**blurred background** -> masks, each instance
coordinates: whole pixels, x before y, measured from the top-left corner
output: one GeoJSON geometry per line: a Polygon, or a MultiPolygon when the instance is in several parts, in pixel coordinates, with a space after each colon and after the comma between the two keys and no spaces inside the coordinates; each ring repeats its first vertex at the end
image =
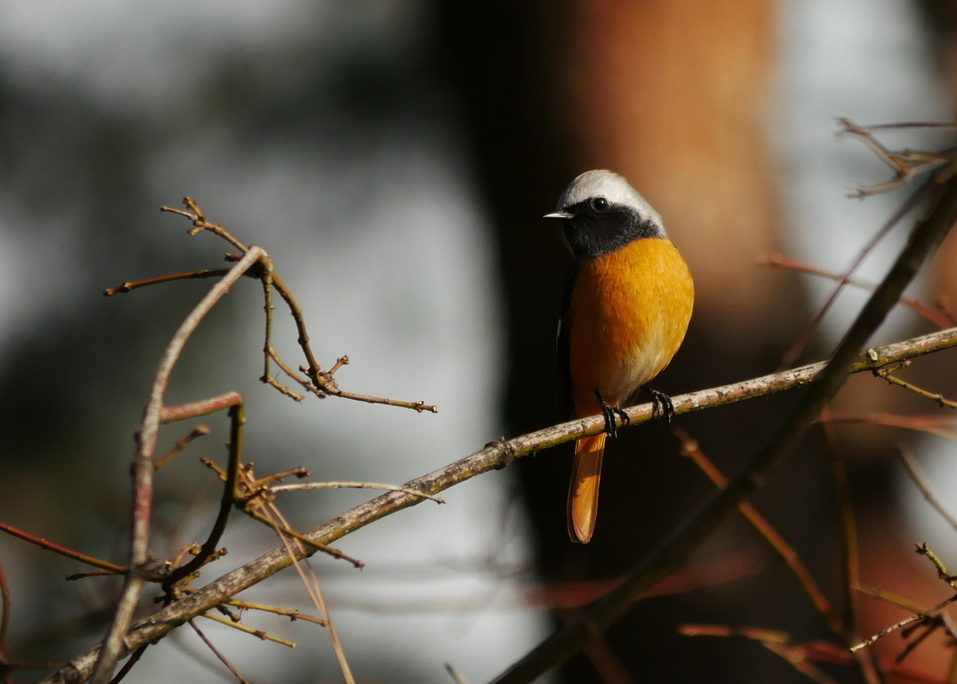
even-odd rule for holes
{"type": "MultiPolygon", "coordinates": [[[[303,464],[315,479],[402,482],[466,456],[490,441],[557,423],[553,337],[568,256],[554,227],[541,220],[574,175],[593,167],[620,171],[659,210],[696,279],[697,303],[687,341],[656,387],[671,395],[773,372],[832,284],[759,265],[759,258],[780,251],[833,271],[842,271],[906,196],[906,190],[853,202],[846,191],[891,175],[860,143],[835,139],[839,115],[864,123],[953,119],[957,6],[950,0],[561,0],[557,2],[306,1],[0,0],[0,521],[116,563],[124,559],[132,438],[153,372],[175,327],[210,285],[201,281],[175,283],[106,299],[99,292],[124,281],[219,266],[227,245],[209,235],[186,237],[187,222],[157,210],[188,195],[244,242],[263,245],[300,301],[320,364],[351,357],[336,378],[349,391],[438,404],[438,415],[326,399],[294,403],[261,383],[262,300],[256,283],[241,282],[203,324],[176,370],[168,404],[239,390],[247,400],[246,456],[261,474],[303,464]]],[[[361,682],[448,682],[447,662],[473,683],[493,678],[600,592],[710,495],[711,487],[659,424],[628,430],[609,447],[597,534],[587,547],[569,543],[563,522],[571,448],[553,450],[447,491],[445,505],[421,504],[341,540],[339,548],[367,563],[362,572],[322,557],[314,561],[348,658],[361,682]]],[[[807,677],[754,641],[679,636],[680,625],[704,623],[780,630],[799,642],[833,638],[781,562],[741,520],[728,522],[679,574],[680,592],[643,601],[609,634],[550,678],[554,682],[803,682],[807,677]]],[[[912,543],[925,541],[955,566],[954,530],[940,524],[892,458],[898,441],[907,438],[945,499],[957,505],[951,443],[874,426],[839,428],[833,447],[848,463],[860,531],[862,579],[928,607],[948,596],[912,543]]],[[[13,612],[5,655],[12,660],[67,659],[103,637],[118,584],[102,577],[64,583],[79,565],[0,536],[13,612]]],[[[834,492],[820,435],[813,437],[755,500],[840,605],[840,548],[834,492]]],[[[220,493],[198,457],[225,458],[226,416],[202,420],[214,430],[158,474],[153,550],[163,557],[206,535],[220,493]]],[[[247,613],[248,624],[300,643],[294,651],[206,623],[203,630],[251,682],[341,682],[327,637],[318,627],[247,613]]],[[[796,397],[781,396],[681,418],[678,422],[729,475],[767,439],[796,397]]],[[[180,630],[147,652],[126,682],[227,681],[231,678],[192,632],[180,630]]],[[[834,410],[930,413],[934,406],[868,377],[849,382],[834,410]]],[[[309,528],[371,496],[367,491],[286,494],[280,505],[297,527],[309,528]]],[[[276,545],[274,534],[237,514],[225,544],[231,553],[203,574],[204,582],[276,545]]],[[[866,296],[843,294],[800,362],[826,356],[866,296]]],[[[287,571],[244,595],[248,600],[305,610],[309,603],[296,575],[287,571]]],[[[909,378],[951,398],[957,390],[952,353],[919,362],[909,378]]],[[[951,239],[913,296],[953,296],[955,244],[951,239]]],[[[943,678],[949,653],[937,637],[904,661],[913,673],[943,678]]],[[[879,280],[907,234],[899,228],[866,260],[858,275],[879,280]]],[[[859,631],[867,635],[907,615],[868,598],[861,605],[859,631]]],[[[874,342],[891,341],[932,329],[911,313],[894,315],[874,342]]],[[[277,347],[297,366],[293,322],[280,311],[275,320],[277,347]]],[[[947,142],[940,134],[888,135],[891,146],[918,148],[947,142]]],[[[174,424],[162,434],[167,446],[191,427],[174,424]]],[[[855,681],[850,668],[827,666],[835,681],[855,681]]],[[[896,636],[877,646],[893,657],[904,645],[896,636]]],[[[40,678],[19,670],[14,682],[40,678]]]]}

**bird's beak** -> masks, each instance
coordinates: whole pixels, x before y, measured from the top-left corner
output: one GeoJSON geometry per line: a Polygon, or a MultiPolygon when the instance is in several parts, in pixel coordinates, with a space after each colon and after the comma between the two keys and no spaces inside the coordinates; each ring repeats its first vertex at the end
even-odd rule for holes
{"type": "Polygon", "coordinates": [[[566,211],[558,211],[551,213],[547,214],[542,218],[551,219],[570,219],[574,218],[574,215],[566,211]]]}

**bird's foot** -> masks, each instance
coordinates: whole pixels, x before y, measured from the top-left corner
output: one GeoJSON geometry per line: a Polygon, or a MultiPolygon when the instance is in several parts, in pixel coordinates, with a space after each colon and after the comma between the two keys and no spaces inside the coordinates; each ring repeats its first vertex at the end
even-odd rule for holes
{"type": "Polygon", "coordinates": [[[642,386],[642,390],[647,392],[651,396],[652,406],[652,418],[664,418],[667,427],[670,427],[675,414],[675,408],[671,398],[666,394],[647,386],[642,386]]]}
{"type": "Polygon", "coordinates": [[[618,436],[618,430],[617,419],[620,418],[622,427],[630,424],[630,418],[624,410],[617,406],[613,406],[606,402],[602,396],[600,391],[596,389],[595,394],[601,407],[605,423],[605,432],[615,438],[618,436]]]}

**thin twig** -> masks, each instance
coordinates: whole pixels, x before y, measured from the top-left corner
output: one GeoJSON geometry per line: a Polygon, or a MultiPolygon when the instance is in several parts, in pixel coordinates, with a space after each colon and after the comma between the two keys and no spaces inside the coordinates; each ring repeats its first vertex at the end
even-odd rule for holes
{"type": "MultiPolygon", "coordinates": [[[[784,268],[825,278],[873,292],[876,288],[877,284],[864,281],[826,270],[807,262],[780,254],[769,254],[758,259],[758,265],[784,268]]],[[[899,302],[940,328],[945,328],[957,325],[957,321],[950,311],[940,308],[934,308],[916,299],[906,297],[902,297],[899,302]]]]}
{"type": "MultiPolygon", "coordinates": [[[[240,473],[239,488],[230,498],[230,505],[227,509],[234,505],[251,518],[275,529],[278,524],[269,516],[262,513],[265,509],[263,500],[271,496],[268,486],[260,483],[271,481],[271,475],[257,480],[252,477],[251,470],[252,464],[239,466],[240,473]]],[[[280,527],[278,531],[334,558],[345,560],[358,569],[364,568],[364,563],[334,548],[311,539],[289,527],[280,527]]],[[[209,459],[201,458],[200,461],[215,472],[223,482],[230,482],[230,473],[220,468],[209,459]]],[[[274,512],[281,517],[277,507],[274,512]]],[[[286,474],[279,474],[275,477],[281,477],[286,474]]]]}
{"type": "Polygon", "coordinates": [[[944,398],[942,394],[929,392],[913,384],[900,379],[892,374],[903,367],[909,365],[909,361],[905,361],[895,365],[874,370],[874,374],[884,379],[892,384],[908,390],[925,398],[931,399],[936,402],[942,407],[957,408],[957,403],[944,398]]]}
{"type": "Polygon", "coordinates": [[[854,590],[872,597],[892,604],[913,613],[923,613],[923,609],[919,606],[911,601],[905,598],[877,587],[861,585],[855,585],[854,590]]]}
{"type": "Polygon", "coordinates": [[[300,620],[312,623],[321,626],[325,626],[325,621],[302,613],[297,609],[286,609],[260,604],[237,600],[230,600],[229,605],[242,611],[247,610],[251,610],[270,613],[289,618],[292,621],[300,620]]]}
{"type": "Polygon", "coordinates": [[[467,680],[449,663],[445,663],[444,667],[449,674],[452,678],[455,684],[468,684],[467,680]]]}
{"type": "Polygon", "coordinates": [[[237,499],[240,466],[242,462],[243,428],[245,421],[242,395],[232,392],[228,413],[231,427],[227,470],[224,476],[224,484],[218,514],[208,537],[194,558],[188,563],[173,570],[163,583],[164,587],[169,591],[181,580],[192,575],[217,556],[217,547],[226,527],[229,514],[237,499]]]}
{"type": "Polygon", "coordinates": [[[871,195],[890,191],[903,186],[916,175],[939,167],[948,162],[951,150],[932,152],[916,150],[891,151],[873,136],[876,127],[861,126],[846,118],[839,118],[839,122],[844,129],[838,135],[850,135],[860,140],[879,158],[894,170],[894,177],[886,181],[856,188],[848,193],[848,196],[861,198],[871,195]]]}
{"type": "Polygon", "coordinates": [[[895,659],[895,664],[900,664],[922,643],[942,625],[941,617],[940,615],[922,619],[920,623],[906,628],[902,632],[902,638],[909,639],[917,630],[922,630],[917,636],[907,643],[902,651],[895,659]]]}
{"type": "MultiPolygon", "coordinates": [[[[825,419],[831,413],[828,407],[822,415],[822,419],[819,423],[823,439],[825,452],[834,482],[841,532],[841,567],[843,602],[842,620],[844,629],[843,636],[847,646],[859,640],[860,636],[857,630],[857,595],[855,590],[860,582],[860,559],[856,520],[853,507],[849,479],[845,462],[836,449],[835,445],[833,425],[825,419]]],[[[873,654],[869,651],[859,651],[852,654],[862,681],[868,684],[881,684],[882,680],[873,654]]]]}
{"type": "Polygon", "coordinates": [[[8,584],[2,562],[0,562],[0,671],[3,671],[3,667],[6,663],[5,649],[10,619],[10,613],[11,603],[8,584]]]}
{"type": "Polygon", "coordinates": [[[745,627],[734,628],[721,625],[684,625],[679,628],[679,633],[686,636],[743,637],[757,642],[789,663],[800,672],[818,684],[836,684],[836,681],[814,665],[812,661],[847,664],[850,658],[844,651],[828,643],[819,641],[803,644],[794,643],[789,635],[775,631],[745,627]]]}
{"type": "Polygon", "coordinates": [[[154,460],[154,470],[159,470],[185,449],[191,442],[200,437],[211,433],[210,428],[204,425],[200,425],[195,427],[192,431],[180,439],[161,457],[154,460]]]}
{"type": "Polygon", "coordinates": [[[112,296],[117,294],[126,293],[143,287],[189,279],[200,279],[224,276],[229,272],[229,269],[214,269],[210,270],[203,270],[192,272],[174,274],[138,281],[131,281],[125,282],[118,286],[106,289],[103,293],[106,296],[112,296]]]}
{"type": "Polygon", "coordinates": [[[937,414],[923,415],[903,415],[891,413],[875,412],[830,412],[821,418],[821,422],[836,423],[863,423],[880,426],[901,428],[940,436],[948,439],[957,440],[957,430],[947,426],[957,423],[957,416],[937,414]]]}
{"type": "Polygon", "coordinates": [[[280,485],[270,487],[269,491],[273,493],[317,489],[333,489],[344,488],[373,489],[403,492],[428,499],[440,504],[446,503],[439,497],[415,491],[403,486],[380,483],[340,481],[333,482],[317,482],[280,485]]]}
{"type": "Polygon", "coordinates": [[[302,311],[290,289],[286,285],[278,273],[272,272],[271,277],[273,286],[287,305],[294,320],[298,333],[297,341],[307,361],[308,367],[307,373],[317,389],[325,391],[328,384],[321,375],[321,369],[315,358],[311,348],[309,336],[306,330],[305,322],[302,311]]]}
{"type": "MultiPolygon", "coordinates": [[[[878,640],[906,626],[936,615],[947,606],[957,601],[957,593],[955,595],[939,603],[927,611],[919,611],[908,617],[878,632],[850,648],[851,652],[855,652],[872,644],[878,640]]],[[[941,572],[942,565],[937,558],[930,552],[931,559],[938,567],[938,572],[941,572]]],[[[928,556],[926,545],[918,547],[917,552],[928,556]]],[[[883,593],[879,597],[887,598],[883,593]]],[[[943,570],[943,574],[946,575],[946,570],[943,570]]]]}
{"type": "Polygon", "coordinates": [[[243,402],[243,397],[239,392],[230,391],[218,396],[174,406],[163,406],[160,410],[160,422],[165,424],[182,420],[199,417],[226,410],[243,402]]]}
{"type": "MultiPolygon", "coordinates": [[[[740,512],[771,547],[783,560],[796,578],[830,630],[838,635],[843,633],[842,621],[834,615],[829,601],[807,567],[793,548],[777,531],[765,517],[761,515],[751,503],[745,502],[739,505],[740,512]]],[[[707,457],[696,442],[682,428],[675,428],[674,433],[681,442],[683,455],[691,459],[695,464],[719,490],[727,485],[727,479],[707,457]]]]}
{"type": "MultiPolygon", "coordinates": [[[[318,545],[295,532],[290,536],[290,525],[278,507],[270,502],[259,506],[260,510],[257,514],[271,525],[278,535],[288,557],[292,562],[323,621],[346,684],[355,684],[354,678],[322,591],[319,581],[312,568],[305,564],[305,557],[310,546],[318,545]]],[[[247,469],[244,473],[244,483],[248,489],[255,485],[247,469]]],[[[322,550],[328,550],[327,546],[322,550]]]]}
{"type": "Polygon", "coordinates": [[[947,569],[942,560],[930,549],[926,543],[921,543],[916,545],[915,553],[927,557],[935,567],[941,580],[945,582],[953,589],[957,590],[957,576],[950,574],[947,569]]]}
{"type": "Polygon", "coordinates": [[[405,401],[355,393],[341,390],[326,392],[330,395],[371,404],[377,404],[410,409],[414,410],[419,413],[425,412],[434,413],[438,413],[438,407],[434,405],[429,405],[422,401],[405,401]]]}
{"type": "Polygon", "coordinates": [[[207,614],[199,616],[224,625],[250,635],[265,641],[270,641],[293,649],[297,644],[294,642],[271,635],[264,631],[255,629],[234,621],[225,619],[218,616],[207,614]]]}
{"type": "Polygon", "coordinates": [[[872,132],[877,131],[897,131],[909,129],[916,129],[929,128],[941,130],[957,130],[957,123],[950,121],[948,122],[898,122],[883,124],[871,124],[864,126],[859,126],[872,132]]]}
{"type": "Polygon", "coordinates": [[[250,250],[220,225],[209,222],[195,200],[187,197],[182,201],[187,208],[185,211],[177,208],[165,206],[161,207],[161,211],[180,215],[189,219],[195,227],[187,233],[193,236],[203,231],[209,231],[226,240],[244,254],[250,250]]]}
{"type": "Polygon", "coordinates": [[[0,532],[4,532],[41,548],[91,566],[99,568],[113,575],[126,575],[126,568],[73,550],[56,544],[45,539],[37,537],[5,523],[0,522],[0,532]]]}
{"type": "MultiPolygon", "coordinates": [[[[297,401],[302,401],[305,397],[293,391],[281,383],[272,375],[270,367],[270,359],[274,360],[284,371],[288,366],[281,360],[272,343],[272,326],[274,306],[272,302],[272,295],[274,271],[271,261],[265,265],[261,280],[264,298],[264,311],[265,323],[263,352],[264,356],[264,370],[260,380],[276,389],[281,393],[297,401]]],[[[293,376],[294,379],[301,382],[298,377],[293,376]]],[[[312,387],[306,384],[307,389],[312,387]]]]}
{"type": "MultiPolygon", "coordinates": [[[[357,569],[362,569],[365,564],[361,561],[346,554],[340,550],[314,540],[302,533],[296,531],[288,526],[284,527],[280,525],[256,510],[251,508],[244,508],[243,511],[252,518],[262,523],[275,528],[278,527],[277,532],[296,540],[308,548],[320,551],[334,558],[346,561],[350,563],[357,569]]],[[[302,555],[311,555],[309,552],[302,555]]]]}
{"type": "Polygon", "coordinates": [[[921,492],[924,498],[953,529],[957,530],[957,519],[944,506],[939,496],[933,489],[928,481],[909,447],[904,443],[899,443],[897,453],[898,457],[911,479],[921,492]]]}
{"type": "Polygon", "coordinates": [[[883,629],[859,643],[851,647],[850,651],[854,652],[871,645],[880,639],[906,626],[917,622],[925,618],[927,614],[932,614],[940,608],[944,607],[957,600],[957,595],[941,603],[926,614],[914,614],[888,627],[883,629]]]}
{"type": "Polygon", "coordinates": [[[119,684],[140,660],[145,653],[149,645],[148,644],[144,644],[134,651],[126,660],[110,682],[109,684],[119,684]]]}
{"type": "Polygon", "coordinates": [[[206,645],[220,661],[241,684],[250,684],[235,668],[229,661],[212,643],[206,636],[202,630],[191,619],[188,623],[206,645]]]}

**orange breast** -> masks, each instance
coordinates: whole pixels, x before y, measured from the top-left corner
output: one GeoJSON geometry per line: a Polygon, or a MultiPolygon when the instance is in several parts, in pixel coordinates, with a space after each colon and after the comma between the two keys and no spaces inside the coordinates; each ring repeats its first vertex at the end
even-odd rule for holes
{"type": "Polygon", "coordinates": [[[658,238],[638,239],[611,253],[582,263],[570,303],[569,364],[572,398],[577,416],[595,415],[601,411],[593,392],[598,389],[609,404],[620,405],[667,366],[683,340],[693,308],[693,282],[684,260],[670,241],[658,238]]]}

